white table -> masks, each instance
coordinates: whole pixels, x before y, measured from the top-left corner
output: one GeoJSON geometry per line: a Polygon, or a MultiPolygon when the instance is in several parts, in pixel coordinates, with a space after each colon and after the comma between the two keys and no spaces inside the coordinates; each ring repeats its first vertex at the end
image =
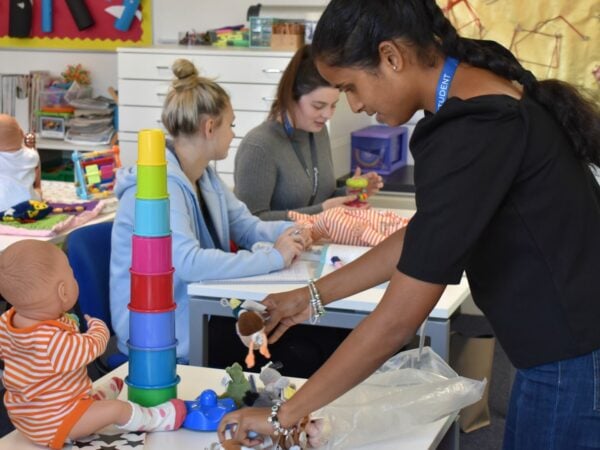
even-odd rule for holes
{"type": "MultiPolygon", "coordinates": [[[[375,445],[363,446],[362,450],[407,450],[436,449],[444,439],[443,445],[456,448],[458,440],[458,430],[455,413],[445,418],[416,428],[411,428],[411,433],[393,441],[379,442],[375,445]]],[[[211,443],[218,442],[216,432],[200,432],[183,429],[173,432],[159,432],[147,434],[143,450],[163,450],[167,449],[188,450],[201,450],[210,448],[211,443]]],[[[212,389],[219,394],[224,392],[224,387],[219,383],[225,374],[224,370],[187,366],[177,366],[177,372],[181,378],[181,382],[178,386],[178,398],[186,400],[193,400],[205,389],[212,389]]],[[[32,443],[18,431],[13,431],[0,440],[0,450],[39,450],[43,448],[32,443]]],[[[98,380],[94,384],[101,384],[111,377],[118,376],[124,378],[127,374],[127,363],[98,380]]],[[[126,384],[119,398],[126,400],[126,384]]],[[[297,385],[301,385],[304,380],[291,378],[297,385]]],[[[67,445],[65,449],[71,448],[67,445]]]]}
{"type": "MultiPolygon", "coordinates": [[[[268,294],[286,291],[305,286],[305,284],[214,284],[192,283],[187,287],[190,298],[189,308],[190,328],[190,365],[207,366],[208,340],[208,319],[210,315],[232,317],[231,309],[221,306],[220,298],[237,298],[247,300],[262,301],[268,294]]],[[[449,360],[450,331],[450,319],[460,306],[470,295],[470,291],[467,279],[463,277],[458,285],[448,285],[439,301],[430,314],[425,329],[425,335],[430,337],[430,344],[434,351],[447,361],[449,360]]],[[[318,325],[352,329],[375,308],[383,295],[385,289],[376,287],[330,304],[326,306],[327,313],[321,319],[318,325]]]]}
{"type": "MultiPolygon", "coordinates": [[[[63,243],[67,235],[74,230],[81,227],[97,223],[105,222],[113,220],[115,216],[116,204],[117,201],[114,197],[106,200],[107,204],[102,212],[97,216],[91,220],[77,227],[67,229],[53,236],[34,236],[14,235],[0,234],[0,252],[13,243],[17,242],[24,239],[34,239],[44,241],[48,241],[57,244],[63,243]]],[[[76,194],[74,184],[66,182],[42,180],[42,190],[45,200],[64,203],[75,202],[85,202],[86,200],[79,199],[76,194]]]]}

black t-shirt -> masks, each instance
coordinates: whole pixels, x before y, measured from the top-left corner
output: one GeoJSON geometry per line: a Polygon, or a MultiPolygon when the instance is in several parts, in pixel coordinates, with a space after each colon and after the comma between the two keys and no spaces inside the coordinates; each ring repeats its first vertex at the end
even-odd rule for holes
{"type": "Polygon", "coordinates": [[[398,270],[415,278],[439,284],[453,284],[459,282],[463,270],[467,273],[474,301],[489,319],[500,342],[515,366],[524,368],[581,355],[600,347],[600,189],[588,167],[574,157],[569,139],[548,111],[527,97],[517,100],[507,96],[483,96],[466,100],[451,97],[435,115],[428,115],[418,123],[411,140],[411,150],[415,159],[416,213],[408,226],[398,270]]]}

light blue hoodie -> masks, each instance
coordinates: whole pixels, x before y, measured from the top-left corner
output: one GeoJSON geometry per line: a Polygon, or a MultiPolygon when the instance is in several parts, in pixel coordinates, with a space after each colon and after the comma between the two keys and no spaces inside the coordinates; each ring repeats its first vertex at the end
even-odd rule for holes
{"type": "MultiPolygon", "coordinates": [[[[212,167],[207,168],[198,183],[220,242],[214,242],[203,219],[197,195],[192,184],[183,172],[175,156],[171,151],[167,151],[168,188],[170,201],[170,223],[172,234],[172,253],[174,272],[174,297],[177,305],[176,314],[176,336],[178,340],[177,357],[189,358],[189,303],[187,291],[188,283],[212,279],[233,278],[267,273],[284,268],[284,261],[280,252],[274,249],[263,249],[253,252],[246,250],[259,241],[274,242],[282,232],[294,224],[286,221],[264,222],[252,215],[244,203],[238,200],[222,181],[212,167]],[[237,253],[230,253],[230,239],[241,248],[237,253]]],[[[110,281],[110,298],[112,326],[118,338],[118,349],[127,355],[127,341],[129,337],[129,313],[127,306],[130,300],[130,274],[136,186],[136,167],[131,167],[118,170],[115,193],[120,200],[112,231],[110,281]]]]}

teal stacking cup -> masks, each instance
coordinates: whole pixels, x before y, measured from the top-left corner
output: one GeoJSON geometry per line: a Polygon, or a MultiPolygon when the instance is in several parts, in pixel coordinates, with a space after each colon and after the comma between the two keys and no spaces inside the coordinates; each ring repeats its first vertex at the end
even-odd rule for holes
{"type": "Polygon", "coordinates": [[[154,199],[145,199],[137,198],[135,201],[135,211],[134,234],[147,237],[160,237],[170,235],[170,206],[168,198],[154,199]]]}
{"type": "Polygon", "coordinates": [[[128,341],[129,359],[129,369],[128,378],[130,382],[136,386],[147,387],[163,387],[172,384],[176,378],[176,343],[170,346],[154,348],[146,348],[134,346],[128,341]]]}

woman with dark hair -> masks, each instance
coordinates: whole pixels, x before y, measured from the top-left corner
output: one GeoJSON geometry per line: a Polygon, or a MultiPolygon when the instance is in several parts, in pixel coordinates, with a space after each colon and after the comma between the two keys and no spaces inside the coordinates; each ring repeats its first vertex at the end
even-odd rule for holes
{"type": "Polygon", "coordinates": [[[317,68],[324,78],[345,93],[354,112],[364,111],[391,125],[401,124],[422,108],[426,113],[412,135],[411,150],[414,157],[417,211],[409,224],[356,261],[303,288],[266,297],[273,342],[289,327],[306,319],[308,311],[389,280],[389,286],[377,307],[350,335],[325,363],[289,401],[270,410],[244,410],[230,414],[220,424],[221,437],[227,424],[235,424],[235,438],[248,442],[247,431],[285,433],[304,416],[322,407],[361,382],[407,342],[436,304],[447,284],[456,284],[466,271],[474,301],[487,316],[500,343],[517,369],[506,424],[504,449],[600,448],[600,284],[597,280],[600,266],[600,189],[589,168],[600,163],[600,112],[571,86],[558,80],[539,81],[506,49],[496,42],[461,38],[433,0],[331,0],[319,21],[313,42],[317,68]]]}
{"type": "MultiPolygon", "coordinates": [[[[252,213],[264,220],[289,220],[288,212],[292,210],[307,214],[315,214],[353,200],[354,196],[347,195],[344,188],[336,189],[330,142],[326,122],[333,116],[339,97],[339,90],[332,87],[317,71],[312,56],[310,46],[306,45],[297,51],[282,76],[267,120],[247,134],[240,144],[235,160],[235,195],[248,206],[252,213]]],[[[381,177],[373,172],[365,175],[369,181],[369,193],[376,193],[383,185],[381,177]]]]}

